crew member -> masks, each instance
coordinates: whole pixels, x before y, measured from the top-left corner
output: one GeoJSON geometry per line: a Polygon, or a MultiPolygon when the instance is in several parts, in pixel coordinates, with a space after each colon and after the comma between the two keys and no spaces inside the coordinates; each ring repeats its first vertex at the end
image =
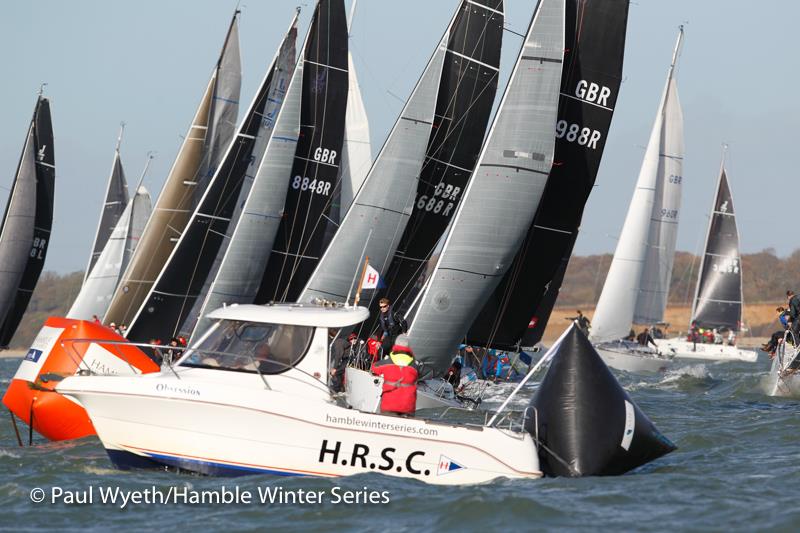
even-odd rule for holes
{"type": "Polygon", "coordinates": [[[393,347],[397,336],[407,331],[407,324],[400,314],[393,311],[389,298],[380,298],[379,303],[380,311],[379,320],[382,331],[381,341],[384,357],[388,354],[393,347]]]}
{"type": "Polygon", "coordinates": [[[567,317],[568,320],[571,320],[576,322],[579,329],[587,336],[589,335],[589,331],[591,326],[591,322],[588,318],[584,316],[581,310],[576,310],[577,315],[574,317],[567,317]]]}
{"type": "Polygon", "coordinates": [[[389,357],[377,362],[372,365],[372,374],[383,376],[384,380],[380,407],[382,413],[394,413],[406,415],[414,415],[416,406],[417,387],[416,383],[418,376],[417,364],[407,335],[401,334],[396,338],[391,350],[389,357]]]}
{"type": "Polygon", "coordinates": [[[789,317],[791,323],[790,327],[794,338],[792,343],[797,342],[795,339],[800,339],[800,298],[791,290],[787,290],[788,307],[789,317]]]}
{"type": "Polygon", "coordinates": [[[658,347],[648,329],[646,327],[637,337],[637,341],[640,346],[647,347],[650,343],[657,349],[658,347]]]}

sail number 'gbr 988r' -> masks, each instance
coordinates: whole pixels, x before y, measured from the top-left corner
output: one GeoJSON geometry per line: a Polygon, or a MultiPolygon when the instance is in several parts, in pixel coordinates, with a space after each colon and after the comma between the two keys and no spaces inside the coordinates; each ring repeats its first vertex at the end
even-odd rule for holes
{"type": "MultiPolygon", "coordinates": [[[[556,123],[556,138],[560,139],[563,138],[569,142],[576,142],[580,145],[593,149],[597,149],[597,143],[601,137],[601,132],[587,127],[583,127],[579,124],[569,123],[566,120],[562,119],[556,123]]],[[[611,89],[593,82],[588,82],[585,80],[580,80],[576,85],[574,96],[581,100],[604,108],[608,108],[608,100],[612,93],[611,89]]]]}

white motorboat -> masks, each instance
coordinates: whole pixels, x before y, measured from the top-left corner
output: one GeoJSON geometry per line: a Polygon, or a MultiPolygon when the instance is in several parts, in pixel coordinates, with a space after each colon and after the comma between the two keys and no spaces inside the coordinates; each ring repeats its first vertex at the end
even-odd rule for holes
{"type": "Polygon", "coordinates": [[[652,373],[665,371],[674,361],[671,353],[642,346],[635,342],[620,340],[595,344],[595,348],[609,367],[622,371],[638,373],[643,372],[652,373]]]}
{"type": "Polygon", "coordinates": [[[740,348],[735,345],[710,343],[695,343],[679,338],[673,338],[671,339],[656,339],[655,341],[660,351],[671,354],[678,360],[700,360],[716,362],[729,361],[734,361],[755,362],[758,356],[756,350],[749,350],[740,348]]]}
{"type": "Polygon", "coordinates": [[[255,473],[332,477],[369,472],[415,478],[431,484],[462,484],[486,482],[499,477],[536,478],[541,476],[534,438],[519,425],[502,429],[496,426],[458,424],[364,412],[336,402],[325,382],[328,366],[328,328],[341,328],[360,323],[369,316],[367,309],[291,304],[266,306],[244,305],[220,309],[208,315],[215,324],[170,371],[138,376],[73,376],[62,381],[56,390],[79,402],[88,411],[98,435],[114,463],[120,468],[165,466],[207,474],[240,475],[255,473]]]}

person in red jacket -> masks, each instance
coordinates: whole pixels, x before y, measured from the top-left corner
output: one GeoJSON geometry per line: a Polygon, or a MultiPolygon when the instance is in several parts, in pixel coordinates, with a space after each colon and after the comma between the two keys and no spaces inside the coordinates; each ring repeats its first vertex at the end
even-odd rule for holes
{"type": "Polygon", "coordinates": [[[382,413],[393,413],[411,415],[415,413],[416,404],[418,371],[413,351],[410,346],[407,335],[399,334],[395,341],[389,357],[372,364],[372,373],[384,377],[380,408],[382,413]]]}

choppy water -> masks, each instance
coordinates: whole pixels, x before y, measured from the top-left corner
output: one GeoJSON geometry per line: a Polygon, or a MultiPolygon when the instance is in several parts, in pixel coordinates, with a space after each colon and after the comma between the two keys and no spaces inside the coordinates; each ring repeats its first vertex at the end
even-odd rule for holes
{"type": "MultiPolygon", "coordinates": [[[[559,529],[796,531],[800,526],[800,400],[770,398],[763,392],[768,363],[763,355],[757,364],[697,365],[654,377],[620,375],[620,381],[666,436],[680,447],[675,452],[629,475],[611,478],[549,479],[534,481],[501,481],[487,485],[466,487],[434,487],[412,480],[388,478],[373,474],[335,480],[304,479],[257,476],[234,479],[208,478],[152,471],[122,472],[114,470],[96,438],[67,443],[46,443],[40,438],[34,447],[19,448],[7,413],[0,420],[0,528],[17,531],[57,528],[61,530],[153,529],[258,530],[277,528],[312,531],[349,530],[434,530],[485,531],[490,528],[559,529]],[[98,503],[100,488],[155,489],[165,494],[171,487],[218,491],[222,487],[255,493],[265,487],[324,491],[329,502],[322,505],[306,504],[175,505],[135,504],[121,510],[117,505],[98,503]],[[95,501],[92,505],[31,503],[31,489],[42,487],[49,497],[53,487],[82,491],[93,487],[95,501]],[[330,503],[333,489],[387,491],[391,503],[370,505],[330,503]]],[[[0,360],[0,390],[4,391],[19,362],[15,359],[0,360]]],[[[498,405],[514,385],[495,385],[486,392],[486,406],[498,405]]]]}

